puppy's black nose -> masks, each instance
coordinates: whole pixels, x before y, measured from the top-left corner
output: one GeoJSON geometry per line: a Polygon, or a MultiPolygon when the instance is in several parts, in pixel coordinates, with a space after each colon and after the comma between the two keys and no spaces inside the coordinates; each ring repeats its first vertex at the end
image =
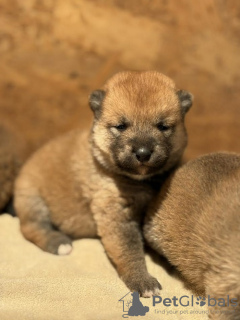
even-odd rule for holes
{"type": "Polygon", "coordinates": [[[150,158],[152,153],[147,147],[140,147],[135,153],[136,157],[139,162],[144,162],[149,161],[150,158]]]}

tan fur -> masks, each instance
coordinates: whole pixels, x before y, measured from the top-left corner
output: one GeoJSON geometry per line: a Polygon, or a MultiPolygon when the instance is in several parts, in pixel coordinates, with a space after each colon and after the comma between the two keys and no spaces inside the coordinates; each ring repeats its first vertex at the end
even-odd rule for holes
{"type": "MultiPolygon", "coordinates": [[[[181,273],[187,282],[198,295],[209,295],[217,299],[222,298],[227,299],[227,295],[240,301],[240,195],[240,155],[223,153],[217,153],[204,156],[191,161],[177,170],[166,182],[157,200],[152,204],[147,217],[144,229],[144,235],[150,245],[161,254],[165,255],[169,260],[181,273]]],[[[210,319],[240,319],[240,308],[228,307],[229,314],[211,314],[210,319]]],[[[209,307],[209,311],[218,309],[209,307]]],[[[219,307],[218,310],[228,309],[219,307]]]]}
{"type": "Polygon", "coordinates": [[[90,105],[95,115],[94,123],[90,134],[76,130],[54,140],[35,153],[22,170],[16,182],[15,191],[15,208],[21,224],[21,229],[25,237],[44,250],[56,254],[61,244],[71,244],[71,239],[100,236],[107,253],[115,265],[119,274],[131,290],[139,291],[141,295],[149,291],[156,293],[160,287],[156,279],[149,275],[145,263],[140,225],[147,205],[157,191],[155,179],[159,188],[164,173],[179,163],[187,141],[184,123],[184,108],[178,96],[177,91],[172,81],[160,73],[152,72],[136,73],[125,72],[115,75],[104,87],[104,100],[100,102],[103,91],[95,91],[90,98],[90,105]],[[137,160],[134,149],[135,145],[147,147],[152,143],[150,160],[143,163],[137,160]],[[171,127],[163,132],[158,131],[157,124],[160,120],[167,122],[171,127]],[[122,133],[115,127],[127,120],[128,128],[122,133]]]}

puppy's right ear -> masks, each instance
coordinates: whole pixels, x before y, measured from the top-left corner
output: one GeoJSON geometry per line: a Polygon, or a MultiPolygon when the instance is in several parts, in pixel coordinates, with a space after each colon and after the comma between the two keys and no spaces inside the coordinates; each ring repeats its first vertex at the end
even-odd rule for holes
{"type": "Polygon", "coordinates": [[[89,103],[90,107],[94,113],[95,117],[98,118],[100,117],[102,109],[102,105],[104,98],[106,94],[106,92],[102,90],[96,90],[92,92],[89,98],[89,103]]]}

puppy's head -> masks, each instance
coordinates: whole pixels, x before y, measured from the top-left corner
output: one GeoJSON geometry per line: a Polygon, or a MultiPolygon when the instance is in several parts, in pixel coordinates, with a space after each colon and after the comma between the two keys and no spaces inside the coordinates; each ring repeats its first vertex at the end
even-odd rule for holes
{"type": "Polygon", "coordinates": [[[159,174],[169,169],[179,161],[186,146],[187,142],[187,136],[184,124],[184,117],[186,113],[192,105],[192,94],[182,90],[177,90],[173,81],[159,72],[148,72],[121,72],[112,77],[101,90],[94,91],[90,96],[89,104],[94,113],[94,121],[92,133],[92,140],[93,154],[96,160],[106,168],[112,171],[129,176],[136,179],[143,179],[156,174],[159,174]]]}

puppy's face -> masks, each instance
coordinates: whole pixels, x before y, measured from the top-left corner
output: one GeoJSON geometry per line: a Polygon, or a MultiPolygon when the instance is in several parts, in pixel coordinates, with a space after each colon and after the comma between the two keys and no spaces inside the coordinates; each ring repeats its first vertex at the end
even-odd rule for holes
{"type": "Polygon", "coordinates": [[[192,95],[185,91],[177,91],[172,80],[161,74],[156,72],[123,72],[116,75],[108,81],[103,90],[98,90],[93,92],[90,97],[90,106],[94,112],[95,118],[92,133],[92,138],[93,154],[96,160],[106,168],[112,171],[129,176],[136,179],[143,179],[153,175],[161,173],[167,170],[176,164],[180,159],[187,142],[187,137],[184,125],[184,116],[192,104],[192,95]]]}

